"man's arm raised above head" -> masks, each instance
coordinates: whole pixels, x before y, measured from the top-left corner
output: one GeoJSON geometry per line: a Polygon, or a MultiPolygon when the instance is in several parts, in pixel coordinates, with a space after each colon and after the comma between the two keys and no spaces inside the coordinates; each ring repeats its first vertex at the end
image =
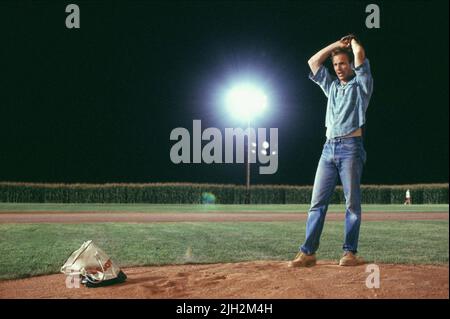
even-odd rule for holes
{"type": "Polygon", "coordinates": [[[356,74],[356,80],[361,86],[362,90],[366,95],[370,97],[372,93],[373,89],[373,79],[371,74],[369,61],[366,58],[365,51],[361,44],[356,37],[352,34],[351,34],[343,38],[350,39],[350,42],[354,57],[354,70],[356,74]]]}
{"type": "Polygon", "coordinates": [[[354,67],[356,68],[358,67],[364,62],[365,58],[365,51],[364,49],[358,41],[354,38],[352,38],[351,41],[351,46],[354,56],[354,67]]]}
{"type": "Polygon", "coordinates": [[[333,51],[339,48],[348,48],[350,45],[350,41],[351,39],[342,38],[342,39],[335,42],[322,49],[315,54],[308,60],[308,64],[314,76],[320,68],[321,66],[331,54],[332,52],[333,51]]]}
{"type": "Polygon", "coordinates": [[[340,40],[347,42],[351,48],[354,56],[354,67],[356,68],[360,66],[364,62],[365,58],[365,51],[361,44],[357,38],[354,34],[350,34],[344,37],[340,40]]]}

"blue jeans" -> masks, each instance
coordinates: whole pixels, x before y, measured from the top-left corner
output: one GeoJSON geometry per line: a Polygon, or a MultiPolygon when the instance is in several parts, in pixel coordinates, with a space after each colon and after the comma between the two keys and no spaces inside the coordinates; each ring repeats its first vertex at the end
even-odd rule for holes
{"type": "Polygon", "coordinates": [[[342,184],[346,202],[345,229],[345,236],[343,250],[346,251],[357,252],[358,241],[361,221],[361,200],[360,183],[363,167],[366,160],[366,153],[363,144],[362,137],[352,137],[348,138],[337,138],[329,140],[325,143],[316,173],[311,202],[311,207],[308,213],[308,217],[306,227],[306,238],[304,244],[299,248],[303,253],[312,254],[316,252],[319,247],[320,238],[322,231],[330,199],[333,194],[339,176],[342,184]]]}

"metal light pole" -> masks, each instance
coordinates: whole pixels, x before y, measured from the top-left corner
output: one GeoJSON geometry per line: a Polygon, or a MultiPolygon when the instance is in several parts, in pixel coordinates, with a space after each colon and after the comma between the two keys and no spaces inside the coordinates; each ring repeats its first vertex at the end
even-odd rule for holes
{"type": "Polygon", "coordinates": [[[252,118],[263,112],[267,104],[267,98],[263,91],[250,83],[243,83],[232,88],[228,93],[226,97],[226,104],[231,114],[240,119],[246,119],[247,123],[247,152],[246,175],[246,184],[245,203],[250,204],[250,185],[251,145],[251,139],[252,135],[250,131],[250,123],[252,118]]]}
{"type": "Polygon", "coordinates": [[[246,204],[250,204],[250,147],[251,143],[250,124],[250,120],[248,120],[247,125],[248,138],[247,139],[247,153],[246,180],[246,201],[245,199],[246,204]]]}

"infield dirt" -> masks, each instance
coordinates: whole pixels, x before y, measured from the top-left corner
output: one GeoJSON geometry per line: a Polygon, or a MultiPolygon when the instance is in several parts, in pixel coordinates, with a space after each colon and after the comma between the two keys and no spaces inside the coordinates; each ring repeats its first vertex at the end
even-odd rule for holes
{"type": "Polygon", "coordinates": [[[66,287],[66,277],[62,274],[35,277],[17,280],[0,281],[0,298],[173,298],[308,298],[449,298],[449,265],[421,265],[379,264],[380,274],[380,288],[367,289],[366,280],[369,274],[366,270],[366,265],[354,267],[339,267],[336,261],[319,261],[315,267],[307,268],[288,268],[286,262],[274,261],[255,261],[250,262],[192,265],[175,265],[151,267],[123,268],[128,277],[126,282],[118,285],[93,289],[84,287],[70,289],[66,287]]]}

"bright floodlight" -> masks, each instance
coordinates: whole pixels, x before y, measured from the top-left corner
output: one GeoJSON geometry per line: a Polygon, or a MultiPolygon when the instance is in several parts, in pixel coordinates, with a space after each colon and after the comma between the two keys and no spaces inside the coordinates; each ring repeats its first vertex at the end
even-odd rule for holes
{"type": "Polygon", "coordinates": [[[226,97],[226,104],[230,113],[235,117],[249,121],[253,118],[259,114],[263,112],[267,105],[267,98],[265,94],[258,88],[252,85],[247,84],[243,84],[235,87],[230,90],[226,97]]]}

